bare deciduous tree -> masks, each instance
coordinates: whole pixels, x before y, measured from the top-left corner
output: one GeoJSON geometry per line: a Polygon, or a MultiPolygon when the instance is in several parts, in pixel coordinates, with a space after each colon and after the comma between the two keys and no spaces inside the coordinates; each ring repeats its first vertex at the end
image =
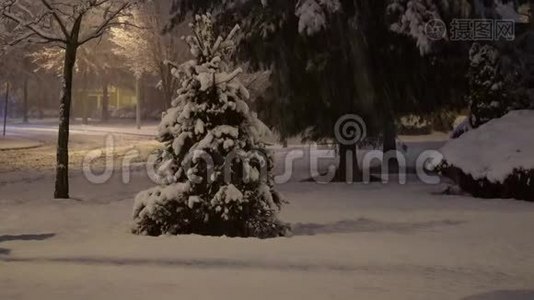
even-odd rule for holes
{"type": "Polygon", "coordinates": [[[116,46],[114,49],[115,54],[125,58],[128,66],[137,78],[141,78],[145,74],[157,75],[160,81],[159,86],[163,92],[164,98],[162,109],[168,108],[176,91],[179,86],[179,82],[172,74],[172,68],[167,62],[181,63],[190,57],[189,51],[181,39],[181,36],[189,29],[187,25],[177,26],[173,30],[166,33],[161,33],[167,23],[165,21],[168,17],[168,13],[170,10],[170,2],[163,0],[154,0],[138,6],[132,13],[130,22],[135,24],[135,27],[116,27],[111,30],[111,40],[116,46]]]}
{"type": "Polygon", "coordinates": [[[60,118],[59,124],[55,193],[55,198],[69,199],[69,180],[68,173],[69,157],[68,152],[70,111],[72,95],[73,73],[78,49],[87,42],[99,38],[111,28],[122,24],[121,17],[126,16],[129,8],[134,5],[135,1],[119,0],[3,0],[0,6],[0,16],[10,30],[4,33],[4,40],[11,46],[27,43],[50,44],[64,49],[62,83],[62,93],[60,101],[59,114],[60,118]]]}

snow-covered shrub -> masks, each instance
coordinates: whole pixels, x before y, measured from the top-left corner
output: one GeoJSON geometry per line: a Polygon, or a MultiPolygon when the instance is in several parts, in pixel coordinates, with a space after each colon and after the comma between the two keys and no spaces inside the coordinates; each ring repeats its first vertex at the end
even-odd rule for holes
{"type": "Polygon", "coordinates": [[[136,114],[135,107],[121,107],[123,108],[115,109],[111,109],[110,114],[111,117],[117,119],[134,119],[136,118],[136,114]]]}
{"type": "Polygon", "coordinates": [[[454,129],[455,128],[454,123],[457,117],[457,113],[454,113],[456,112],[450,110],[442,109],[432,113],[430,117],[432,122],[432,126],[433,130],[443,132],[448,132],[454,129]]]}
{"type": "Polygon", "coordinates": [[[399,121],[397,130],[399,134],[404,135],[426,135],[432,133],[432,123],[428,120],[421,116],[417,115],[408,115],[401,117],[399,121]]]}
{"type": "Polygon", "coordinates": [[[181,80],[181,86],[171,108],[164,114],[159,129],[159,140],[167,147],[161,153],[156,163],[161,186],[140,193],[135,200],[133,232],[140,234],[154,235],[167,234],[194,234],[268,238],[285,235],[290,228],[278,220],[277,215],[283,201],[273,187],[274,183],[272,174],[273,162],[262,141],[262,136],[266,127],[249,108],[245,101],[250,94],[237,78],[242,69],[229,72],[225,61],[235,48],[234,36],[239,27],[235,27],[226,39],[215,37],[210,15],[196,16],[192,28],[195,35],[185,38],[195,59],[185,63],[172,73],[181,80]]]}
{"type": "Polygon", "coordinates": [[[138,222],[134,232],[155,236],[166,233],[170,234],[189,233],[193,231],[192,227],[196,225],[193,222],[197,219],[193,216],[194,210],[188,209],[189,199],[187,195],[191,187],[186,184],[176,184],[164,187],[155,187],[146,191],[139,193],[135,199],[134,214],[137,220],[142,220],[142,222],[138,222]]]}
{"type": "Polygon", "coordinates": [[[456,114],[454,112],[445,110],[440,110],[431,114],[421,115],[412,114],[403,116],[399,119],[397,126],[398,133],[402,135],[426,135],[431,134],[433,130],[447,132],[453,129],[453,124],[456,118],[456,114]]]}
{"type": "Polygon", "coordinates": [[[490,198],[513,198],[534,201],[534,141],[532,137],[532,129],[534,125],[534,110],[517,110],[509,113],[501,118],[492,120],[475,129],[470,130],[456,139],[451,140],[440,150],[444,157],[438,169],[442,174],[451,178],[465,191],[477,197],[490,198]]]}

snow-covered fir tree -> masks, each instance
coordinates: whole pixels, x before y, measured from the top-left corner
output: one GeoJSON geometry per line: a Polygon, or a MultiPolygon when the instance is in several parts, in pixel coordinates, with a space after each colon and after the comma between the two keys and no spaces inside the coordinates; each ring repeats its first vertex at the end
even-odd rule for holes
{"type": "Polygon", "coordinates": [[[470,52],[470,68],[468,73],[469,87],[467,99],[471,109],[470,123],[473,127],[477,127],[493,119],[502,117],[512,110],[525,109],[534,109],[534,72],[532,67],[534,63],[534,56],[531,51],[534,47],[534,34],[528,31],[517,37],[513,43],[507,42],[499,42],[483,45],[475,42],[472,46],[470,52]]]}
{"type": "Polygon", "coordinates": [[[498,64],[500,56],[499,51],[494,47],[488,44],[484,45],[474,43],[469,53],[470,65],[468,76],[469,80],[469,92],[467,99],[471,109],[470,120],[471,125],[475,128],[483,124],[492,119],[500,117],[506,113],[506,101],[507,95],[505,82],[498,72],[498,64]]]}
{"type": "Polygon", "coordinates": [[[142,192],[135,199],[133,233],[150,235],[173,234],[193,234],[267,238],[285,235],[290,228],[278,220],[277,215],[283,202],[280,196],[273,188],[274,182],[272,174],[273,161],[261,139],[266,127],[249,108],[245,101],[250,95],[238,79],[241,69],[230,72],[226,61],[235,49],[235,37],[240,27],[235,27],[226,38],[216,37],[210,15],[196,16],[191,26],[194,34],[185,39],[194,58],[174,70],[173,74],[181,79],[181,86],[171,108],[165,113],[159,128],[159,139],[165,146],[156,164],[161,185],[142,192]]]}
{"type": "Polygon", "coordinates": [[[312,35],[324,29],[327,25],[327,17],[328,15],[341,9],[341,5],[339,0],[306,0],[297,2],[295,9],[295,15],[299,18],[298,27],[299,33],[303,34],[312,35]]]}
{"type": "Polygon", "coordinates": [[[391,0],[388,4],[386,12],[391,21],[390,29],[394,32],[407,35],[415,39],[417,45],[422,55],[430,52],[434,41],[431,39],[425,31],[425,25],[432,20],[441,20],[442,18],[439,12],[438,6],[429,0],[391,0]]]}

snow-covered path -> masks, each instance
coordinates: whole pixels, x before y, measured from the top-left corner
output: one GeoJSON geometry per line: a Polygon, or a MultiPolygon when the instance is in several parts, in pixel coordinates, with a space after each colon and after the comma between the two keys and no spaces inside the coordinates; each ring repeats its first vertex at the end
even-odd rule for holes
{"type": "MultiPolygon", "coordinates": [[[[138,129],[133,125],[129,123],[111,124],[95,124],[87,125],[75,123],[70,125],[70,134],[97,135],[115,134],[148,137],[154,137],[157,133],[157,125],[152,122],[145,125],[140,129],[138,129]]],[[[56,135],[58,130],[57,121],[52,122],[39,122],[28,124],[12,124],[6,129],[10,132],[19,134],[23,134],[26,132],[56,135]]]]}
{"type": "Polygon", "coordinates": [[[279,189],[291,203],[283,211],[283,219],[293,224],[294,237],[267,240],[216,238],[189,236],[152,238],[135,236],[128,232],[133,195],[139,190],[152,185],[143,175],[136,173],[129,184],[123,185],[118,177],[103,185],[93,186],[76,174],[72,181],[74,195],[82,201],[57,201],[48,199],[52,185],[52,176],[45,176],[30,183],[20,181],[0,187],[0,299],[331,299],[400,299],[517,300],[534,299],[534,240],[530,229],[534,227],[534,206],[529,203],[505,200],[479,200],[464,197],[437,195],[441,187],[418,184],[361,185],[300,183],[296,182],[280,185],[279,189]]]}

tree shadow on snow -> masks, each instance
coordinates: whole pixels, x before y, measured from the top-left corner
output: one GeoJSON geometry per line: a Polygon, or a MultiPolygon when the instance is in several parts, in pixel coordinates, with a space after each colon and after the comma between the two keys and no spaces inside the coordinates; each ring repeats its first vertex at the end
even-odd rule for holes
{"type": "MultiPolygon", "coordinates": [[[[47,233],[45,234],[31,234],[9,235],[0,235],[0,243],[4,242],[15,241],[42,241],[53,237],[57,234],[53,233],[47,233]]],[[[10,249],[0,248],[0,255],[8,255],[12,252],[11,251],[10,249]]]]}
{"type": "Polygon", "coordinates": [[[427,230],[447,226],[457,226],[466,223],[465,221],[445,220],[437,221],[421,222],[417,223],[413,222],[388,222],[376,221],[364,218],[361,218],[357,220],[344,220],[333,223],[322,224],[312,223],[299,223],[292,225],[292,230],[293,236],[311,236],[321,234],[346,233],[386,232],[399,233],[409,233],[420,230],[427,230]]]}
{"type": "Polygon", "coordinates": [[[138,266],[161,267],[171,268],[176,267],[198,269],[214,269],[218,270],[222,269],[233,270],[263,270],[286,271],[303,271],[307,272],[314,271],[357,272],[364,272],[369,270],[370,266],[353,266],[345,264],[325,263],[308,263],[277,261],[247,261],[228,259],[180,259],[144,258],[128,258],[106,257],[37,257],[13,258],[7,257],[1,261],[16,263],[49,263],[72,264],[94,266],[138,266]]]}
{"type": "Polygon", "coordinates": [[[11,235],[0,235],[0,244],[1,242],[14,241],[40,241],[48,239],[53,237],[57,234],[53,233],[48,233],[44,234],[31,234],[11,235]]]}
{"type": "Polygon", "coordinates": [[[500,291],[495,291],[487,293],[469,296],[461,300],[530,300],[534,299],[534,290],[502,290],[500,291]]]}

